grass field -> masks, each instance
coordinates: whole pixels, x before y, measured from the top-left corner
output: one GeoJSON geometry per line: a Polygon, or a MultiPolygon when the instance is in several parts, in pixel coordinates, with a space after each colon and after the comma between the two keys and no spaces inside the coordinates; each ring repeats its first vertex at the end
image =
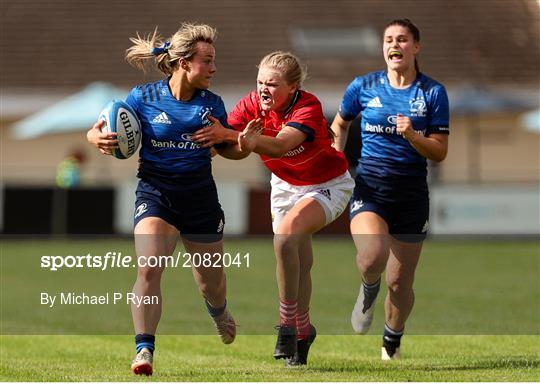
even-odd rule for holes
{"type": "MultiPolygon", "coordinates": [[[[228,252],[250,253],[250,267],[228,268],[229,302],[239,326],[239,336],[232,346],[223,346],[214,333],[187,267],[167,270],[163,280],[164,310],[158,334],[154,380],[163,381],[540,381],[540,248],[538,242],[499,241],[493,242],[465,241],[427,242],[416,277],[416,303],[403,340],[403,360],[388,364],[380,361],[380,334],[383,324],[382,306],[380,300],[372,330],[368,336],[355,336],[350,329],[349,315],[357,293],[359,278],[354,265],[354,248],[350,238],[317,239],[314,246],[312,320],[321,333],[312,349],[309,368],[287,369],[271,358],[275,338],[272,334],[277,315],[277,293],[274,280],[274,262],[270,239],[230,240],[225,244],[228,252]]],[[[81,291],[98,294],[107,291],[130,291],[135,272],[129,268],[102,271],[82,269],[51,271],[40,268],[40,255],[104,254],[108,250],[133,254],[132,242],[125,239],[51,241],[3,240],[1,247],[1,312],[0,381],[131,381],[140,379],[130,375],[129,365],[133,352],[129,307],[125,305],[88,305],[47,307],[39,303],[40,292],[81,291]]]]}
{"type": "MultiPolygon", "coordinates": [[[[308,368],[288,369],[271,357],[274,336],[240,336],[231,346],[224,346],[213,336],[164,336],[158,339],[153,381],[507,381],[536,381],[540,379],[538,346],[540,338],[535,336],[409,336],[404,338],[404,357],[401,361],[383,362],[379,360],[380,338],[375,336],[321,336],[314,344],[308,368]]],[[[130,373],[129,366],[132,355],[132,338],[128,336],[3,336],[2,342],[1,380],[25,381],[149,381],[147,377],[139,378],[130,373]]]]}

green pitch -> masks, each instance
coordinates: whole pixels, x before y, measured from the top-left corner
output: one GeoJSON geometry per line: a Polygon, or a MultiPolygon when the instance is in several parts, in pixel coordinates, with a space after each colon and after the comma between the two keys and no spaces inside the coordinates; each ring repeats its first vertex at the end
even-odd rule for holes
{"type": "MultiPolygon", "coordinates": [[[[380,334],[383,324],[382,299],[379,300],[372,330],[368,336],[353,336],[349,323],[350,311],[357,294],[359,279],[354,262],[354,247],[349,237],[315,240],[314,249],[312,319],[320,334],[312,348],[309,368],[286,369],[271,357],[275,340],[272,328],[277,319],[277,296],[271,239],[227,240],[225,249],[232,253],[250,254],[250,264],[227,268],[229,305],[239,325],[239,336],[233,345],[223,346],[213,330],[188,268],[169,268],[165,273],[162,286],[164,310],[158,333],[154,380],[166,381],[540,381],[540,247],[538,242],[526,241],[475,242],[471,241],[427,242],[418,268],[415,287],[416,303],[402,345],[403,360],[389,363],[380,362],[380,334]]],[[[82,268],[51,271],[40,267],[40,256],[47,255],[104,254],[109,250],[133,255],[133,243],[125,238],[94,241],[47,241],[3,240],[1,247],[1,360],[0,381],[131,381],[140,379],[128,372],[134,349],[129,306],[121,303],[100,306],[80,305],[48,307],[40,303],[40,292],[56,293],[62,291],[96,294],[130,290],[135,276],[135,269],[120,268],[103,271],[82,268]]]]}
{"type": "MultiPolygon", "coordinates": [[[[271,357],[274,340],[272,336],[240,336],[232,345],[224,346],[213,336],[162,336],[158,340],[152,381],[412,381],[536,381],[540,380],[538,336],[406,336],[403,340],[403,359],[399,361],[383,362],[379,360],[380,348],[380,338],[375,336],[323,336],[317,339],[313,347],[308,368],[288,369],[271,357]]],[[[128,370],[133,353],[132,336],[3,336],[2,341],[1,381],[140,381],[128,370]]],[[[149,381],[145,376],[141,381],[149,381]]]]}

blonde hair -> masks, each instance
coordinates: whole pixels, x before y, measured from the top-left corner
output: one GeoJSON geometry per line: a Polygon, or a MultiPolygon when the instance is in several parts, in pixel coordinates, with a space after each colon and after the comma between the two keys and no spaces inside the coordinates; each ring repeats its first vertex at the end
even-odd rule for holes
{"type": "Polygon", "coordinates": [[[216,29],[208,25],[204,24],[182,23],[178,31],[167,41],[158,33],[157,27],[152,34],[142,37],[137,33],[137,37],[129,38],[134,45],[127,49],[125,58],[128,63],[138,69],[145,71],[146,69],[147,60],[154,59],[157,67],[160,71],[167,75],[172,75],[178,64],[178,59],[184,59],[189,60],[192,56],[196,54],[196,46],[197,42],[205,42],[209,44],[213,44],[217,37],[217,33],[216,29]]]}
{"type": "Polygon", "coordinates": [[[296,85],[300,88],[307,75],[307,70],[305,67],[295,55],[289,52],[275,51],[265,56],[258,65],[258,68],[269,67],[278,71],[282,74],[286,81],[290,85],[296,85]]]}

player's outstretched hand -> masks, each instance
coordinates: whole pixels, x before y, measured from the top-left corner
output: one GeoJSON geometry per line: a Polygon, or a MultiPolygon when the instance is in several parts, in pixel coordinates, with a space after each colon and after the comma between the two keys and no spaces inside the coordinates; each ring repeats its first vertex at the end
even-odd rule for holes
{"type": "Polygon", "coordinates": [[[213,145],[227,141],[229,130],[222,125],[219,120],[209,114],[208,119],[212,124],[195,132],[191,137],[194,142],[198,143],[201,147],[206,148],[212,147],[213,145]]]}
{"type": "Polygon", "coordinates": [[[112,155],[112,150],[118,147],[118,141],[116,138],[117,133],[110,133],[102,131],[105,124],[104,120],[97,121],[92,128],[87,132],[87,141],[97,147],[102,154],[112,155]]]}
{"type": "Polygon", "coordinates": [[[263,130],[263,126],[260,117],[249,122],[246,127],[238,137],[238,142],[241,152],[251,152],[255,149],[257,142],[257,138],[262,134],[263,130]]]}

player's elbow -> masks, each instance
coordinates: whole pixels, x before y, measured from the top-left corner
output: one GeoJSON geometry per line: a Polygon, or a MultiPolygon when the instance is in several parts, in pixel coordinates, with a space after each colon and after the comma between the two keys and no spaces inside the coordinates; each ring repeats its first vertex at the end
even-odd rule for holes
{"type": "Polygon", "coordinates": [[[233,150],[229,148],[225,148],[227,149],[218,149],[217,152],[222,157],[232,160],[240,160],[246,158],[251,153],[247,151],[245,152],[238,150],[233,150]]]}
{"type": "Polygon", "coordinates": [[[431,159],[432,160],[439,163],[443,161],[447,156],[447,150],[442,150],[435,154],[431,159]]]}
{"type": "Polygon", "coordinates": [[[245,158],[249,156],[251,152],[247,151],[244,152],[240,151],[236,153],[234,159],[236,160],[240,160],[245,158]]]}

